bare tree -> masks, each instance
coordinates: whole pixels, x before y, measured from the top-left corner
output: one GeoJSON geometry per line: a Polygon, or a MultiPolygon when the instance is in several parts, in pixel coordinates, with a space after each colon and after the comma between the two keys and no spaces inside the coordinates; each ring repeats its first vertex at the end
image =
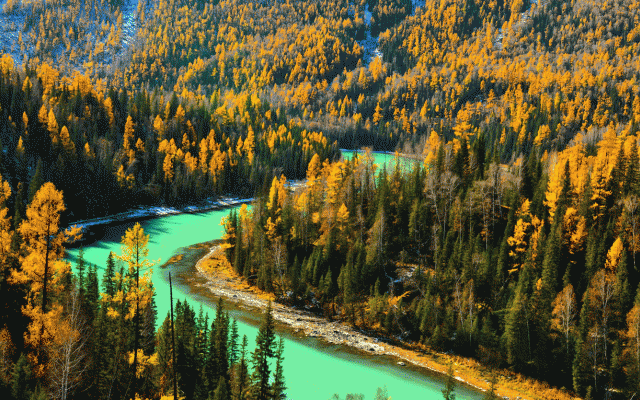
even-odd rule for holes
{"type": "Polygon", "coordinates": [[[456,190],[459,184],[459,178],[448,170],[439,176],[430,173],[427,178],[425,189],[427,197],[430,201],[436,216],[442,237],[443,243],[446,235],[446,226],[450,210],[455,197],[456,190]]]}
{"type": "MultiPolygon", "coordinates": [[[[471,202],[478,205],[480,207],[482,214],[483,228],[485,240],[485,250],[488,250],[488,245],[495,216],[495,198],[494,200],[495,189],[487,179],[483,181],[478,181],[474,182],[472,191],[469,196],[470,208],[471,210],[471,202]]],[[[470,219],[470,227],[471,225],[471,217],[470,219]]]]}
{"type": "Polygon", "coordinates": [[[629,313],[627,317],[627,323],[628,327],[627,334],[627,351],[631,356],[635,363],[635,368],[637,376],[637,382],[640,382],[640,304],[636,304],[629,313]]]}
{"type": "Polygon", "coordinates": [[[594,380],[594,388],[597,388],[597,376],[598,372],[599,352],[599,336],[598,331],[596,327],[592,327],[587,333],[586,342],[587,355],[592,363],[593,374],[594,380]]]}
{"type": "Polygon", "coordinates": [[[282,237],[278,236],[272,243],[272,253],[274,264],[275,269],[279,276],[281,282],[281,286],[282,296],[284,297],[286,293],[286,287],[284,277],[284,271],[286,264],[286,248],[282,241],[282,237]]]}
{"type": "Polygon", "coordinates": [[[577,306],[575,293],[572,285],[569,284],[559,293],[553,303],[553,309],[552,313],[553,317],[552,322],[554,328],[560,331],[565,335],[566,347],[566,355],[569,351],[569,336],[575,325],[575,320],[577,312],[577,306]]]}
{"type": "Polygon", "coordinates": [[[475,304],[474,295],[474,284],[472,279],[465,286],[465,290],[462,289],[461,280],[462,277],[456,273],[455,276],[456,279],[454,292],[455,302],[455,308],[458,313],[461,329],[469,334],[469,340],[471,344],[472,338],[473,324],[475,304]]]}
{"type": "Polygon", "coordinates": [[[594,376],[594,388],[597,388],[597,374],[603,364],[607,365],[609,320],[611,312],[611,303],[615,289],[615,277],[612,272],[601,269],[593,276],[587,295],[593,308],[590,320],[593,321],[588,331],[585,343],[588,356],[592,363],[594,376]]]}
{"type": "Polygon", "coordinates": [[[608,272],[602,269],[597,272],[592,281],[597,303],[595,303],[600,315],[599,322],[599,335],[603,340],[603,347],[604,355],[607,356],[608,339],[607,341],[608,331],[608,324],[611,311],[611,303],[615,288],[615,278],[612,273],[608,272]]]}
{"type": "Polygon", "coordinates": [[[50,388],[54,399],[66,400],[80,384],[83,374],[87,368],[86,345],[90,332],[81,310],[81,303],[77,287],[69,294],[65,307],[66,317],[58,328],[56,336],[48,349],[50,362],[49,375],[50,388]]]}
{"type": "Polygon", "coordinates": [[[487,181],[491,189],[492,216],[496,216],[499,214],[502,218],[502,202],[506,188],[510,187],[517,191],[520,187],[522,179],[519,174],[514,174],[505,167],[498,165],[494,163],[489,166],[487,177],[487,181]]]}

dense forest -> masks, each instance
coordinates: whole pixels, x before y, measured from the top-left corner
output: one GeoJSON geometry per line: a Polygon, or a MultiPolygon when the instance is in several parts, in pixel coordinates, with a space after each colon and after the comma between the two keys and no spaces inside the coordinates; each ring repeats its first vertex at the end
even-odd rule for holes
{"type": "MultiPolygon", "coordinates": [[[[91,393],[95,397],[152,397],[171,392],[172,377],[158,367],[158,358],[167,357],[168,321],[156,333],[152,289],[125,254],[109,259],[101,286],[94,268],[79,263],[76,275],[63,260],[64,242],[74,240],[79,232],[58,230],[78,220],[108,215],[144,204],[187,205],[225,194],[258,198],[252,207],[233,212],[226,221],[227,256],[238,274],[292,306],[305,307],[399,341],[476,358],[485,365],[512,369],[589,398],[630,398],[640,387],[640,276],[637,265],[640,192],[638,133],[640,118],[640,8],[637,0],[361,0],[211,1],[201,0],[121,1],[8,0],[3,4],[0,67],[0,256],[2,304],[0,311],[0,381],[15,398],[38,398],[55,393],[91,393]],[[338,149],[363,147],[409,154],[419,163],[399,162],[389,169],[375,166],[368,155],[340,162],[338,149]],[[54,384],[59,356],[81,346],[78,380],[54,384]],[[291,191],[288,181],[303,181],[304,186],[291,191]],[[90,371],[101,374],[94,382],[86,379],[90,371]]],[[[258,381],[248,373],[247,343],[240,348],[229,317],[220,309],[212,324],[181,301],[175,315],[179,360],[178,387],[193,390],[187,398],[238,398],[258,381]]],[[[269,333],[267,359],[283,356],[269,333]]]]}
{"type": "Polygon", "coordinates": [[[634,1],[543,1],[429,0],[414,10],[406,0],[260,2],[175,0],[151,4],[141,0],[134,11],[127,2],[6,2],[4,15],[25,19],[20,31],[21,41],[10,48],[18,59],[3,58],[0,103],[4,176],[16,190],[20,181],[22,202],[28,202],[28,184],[35,175],[63,190],[74,219],[102,215],[138,204],[191,202],[218,193],[251,194],[282,173],[289,179],[302,178],[313,153],[334,161],[338,146],[421,153],[432,132],[459,149],[464,138],[468,145],[482,139],[489,159],[509,164],[538,150],[538,155],[564,149],[579,132],[591,152],[606,130],[634,133],[640,114],[640,101],[637,88],[638,8],[634,1]],[[363,37],[376,36],[380,57],[364,58],[363,37]],[[63,177],[73,173],[84,179],[82,186],[66,182],[63,177]],[[42,163],[41,173],[36,174],[39,159],[42,163]],[[69,6],[79,13],[64,12],[69,6]]]}
{"type": "Polygon", "coordinates": [[[286,178],[274,178],[270,191],[249,210],[245,205],[226,220],[227,254],[236,271],[263,290],[271,291],[290,304],[304,306],[362,328],[378,331],[400,341],[411,341],[473,357],[495,367],[506,367],[598,399],[606,394],[630,398],[639,386],[640,275],[637,267],[640,179],[637,138],[608,132],[590,156],[581,136],[566,150],[541,159],[536,151],[511,167],[486,159],[484,147],[464,145],[456,154],[453,144],[439,144],[434,161],[409,167],[397,160],[394,168],[377,170],[369,156],[331,163],[314,156],[308,168],[306,186],[293,192],[285,187],[286,178]]]}
{"type": "MultiPolygon", "coordinates": [[[[65,243],[77,240],[78,228],[60,229],[60,220],[64,205],[62,195],[51,183],[46,183],[36,193],[26,212],[27,217],[16,231],[11,230],[6,207],[0,210],[2,265],[0,280],[1,301],[0,311],[0,388],[5,398],[19,400],[52,398],[143,399],[174,398],[173,394],[186,399],[282,399],[286,389],[282,364],[284,347],[282,339],[277,340],[270,305],[266,312],[256,340],[256,348],[250,354],[246,335],[240,340],[236,321],[230,318],[220,298],[214,318],[197,311],[185,301],[179,301],[156,331],[156,307],[147,247],[149,237],[137,222],[122,238],[122,251],[120,255],[109,254],[100,282],[97,266],[85,264],[81,251],[76,263],[76,273],[72,272],[70,263],[63,258],[65,243]]],[[[11,192],[6,181],[2,181],[4,203],[11,192]]]]}
{"type": "Polygon", "coordinates": [[[1,166],[2,173],[17,193],[14,208],[20,214],[43,182],[50,181],[63,191],[70,210],[65,217],[66,222],[114,213],[139,204],[179,204],[190,203],[221,194],[251,195],[275,174],[283,173],[292,179],[303,177],[312,155],[317,153],[334,158],[337,151],[321,133],[308,131],[287,120],[283,112],[273,110],[255,96],[234,98],[232,103],[215,95],[209,100],[183,105],[175,94],[167,99],[157,91],[150,93],[143,90],[133,95],[121,90],[94,87],[86,77],[76,73],[71,79],[62,79],[59,72],[45,63],[32,70],[28,68],[24,71],[14,67],[12,59],[5,54],[0,62],[0,111],[3,115],[0,124],[3,150],[1,166]]]}

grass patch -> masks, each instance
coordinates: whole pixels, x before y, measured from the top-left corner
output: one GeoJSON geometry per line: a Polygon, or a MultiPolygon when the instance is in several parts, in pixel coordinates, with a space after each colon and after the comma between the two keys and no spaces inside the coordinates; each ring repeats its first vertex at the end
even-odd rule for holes
{"type": "Polygon", "coordinates": [[[172,264],[181,261],[183,258],[184,257],[183,254],[178,254],[173,256],[168,260],[167,260],[166,264],[172,264]]]}

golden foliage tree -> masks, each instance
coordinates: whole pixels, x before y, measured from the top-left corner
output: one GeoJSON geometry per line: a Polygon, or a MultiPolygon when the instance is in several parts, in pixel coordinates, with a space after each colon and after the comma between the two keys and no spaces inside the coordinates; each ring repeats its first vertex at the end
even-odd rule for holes
{"type": "Polygon", "coordinates": [[[11,225],[10,218],[8,215],[8,209],[5,205],[5,203],[11,194],[11,189],[8,183],[2,179],[0,175],[0,208],[0,233],[0,272],[3,272],[8,265],[8,260],[11,254],[11,243],[13,234],[10,230],[11,225]]]}
{"type": "Polygon", "coordinates": [[[60,230],[60,215],[65,209],[62,192],[57,190],[52,183],[46,182],[37,192],[32,202],[26,210],[26,218],[20,225],[18,230],[22,238],[20,263],[23,268],[13,271],[12,278],[14,283],[30,285],[27,295],[27,304],[23,309],[24,314],[32,320],[25,335],[25,342],[36,349],[36,358],[40,355],[44,345],[48,344],[55,338],[62,312],[62,307],[56,304],[52,304],[51,297],[59,292],[62,288],[62,281],[70,269],[69,263],[63,260],[64,250],[63,244],[80,238],[80,227],[71,227],[64,231],[60,230]]]}
{"type": "Polygon", "coordinates": [[[149,235],[146,235],[140,223],[136,223],[133,227],[127,230],[125,234],[121,239],[122,253],[118,258],[122,260],[128,267],[128,272],[125,279],[127,292],[122,291],[116,294],[116,300],[127,302],[128,306],[127,312],[125,318],[133,321],[134,325],[134,344],[133,359],[132,363],[134,372],[138,369],[138,355],[140,336],[140,310],[150,306],[154,292],[151,281],[152,268],[155,263],[147,259],[148,255],[148,247],[149,235]]]}

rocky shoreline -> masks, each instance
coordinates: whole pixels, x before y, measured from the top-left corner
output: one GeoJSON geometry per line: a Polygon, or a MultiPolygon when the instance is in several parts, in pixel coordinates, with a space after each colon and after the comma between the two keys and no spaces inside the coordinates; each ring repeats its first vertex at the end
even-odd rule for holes
{"type": "MultiPolygon", "coordinates": [[[[367,335],[342,322],[331,321],[307,311],[296,309],[272,301],[273,316],[275,320],[292,328],[294,332],[303,333],[308,336],[321,338],[329,343],[348,346],[371,354],[392,356],[398,360],[397,364],[402,366],[410,364],[441,374],[446,373],[447,366],[432,362],[428,363],[421,361],[409,356],[411,352],[383,342],[378,338],[367,335]]],[[[196,262],[195,267],[198,274],[205,279],[206,283],[200,285],[207,289],[214,295],[240,306],[263,311],[267,306],[268,300],[249,290],[236,287],[234,279],[227,276],[221,276],[204,268],[205,262],[221,248],[217,244],[210,247],[208,253],[196,262]]],[[[480,391],[485,391],[488,385],[488,381],[482,379],[482,383],[487,383],[484,387],[464,379],[456,375],[457,380],[480,391]]]]}
{"type": "MultiPolygon", "coordinates": [[[[497,375],[497,398],[518,400],[533,399],[580,399],[563,390],[557,389],[544,383],[533,380],[507,370],[497,370],[493,373],[474,359],[428,350],[396,345],[385,342],[383,338],[370,335],[360,331],[345,323],[328,320],[311,312],[286,306],[272,301],[273,316],[278,323],[288,327],[296,334],[318,338],[329,343],[346,346],[373,356],[391,356],[399,366],[422,368],[437,374],[445,374],[449,367],[453,365],[455,378],[463,384],[480,392],[488,390],[492,373],[497,375]]],[[[226,261],[221,248],[222,241],[216,240],[183,248],[163,266],[181,269],[186,283],[192,286],[192,290],[205,292],[209,298],[221,297],[238,309],[246,309],[250,315],[257,315],[265,309],[272,295],[257,291],[233,273],[230,265],[212,269],[208,264],[214,261],[226,261]]]]}
{"type": "MultiPolygon", "coordinates": [[[[311,337],[320,337],[330,343],[345,345],[375,354],[390,354],[382,343],[378,343],[378,339],[367,336],[340,322],[326,320],[311,313],[282,305],[272,301],[272,306],[274,319],[291,327],[296,332],[302,332],[311,337]]],[[[208,254],[196,263],[196,271],[208,281],[203,285],[216,296],[220,296],[229,301],[240,305],[262,310],[267,307],[268,300],[263,299],[251,291],[228,287],[228,278],[221,278],[204,270],[202,263],[217,250],[216,245],[210,249],[208,254]]]]}

